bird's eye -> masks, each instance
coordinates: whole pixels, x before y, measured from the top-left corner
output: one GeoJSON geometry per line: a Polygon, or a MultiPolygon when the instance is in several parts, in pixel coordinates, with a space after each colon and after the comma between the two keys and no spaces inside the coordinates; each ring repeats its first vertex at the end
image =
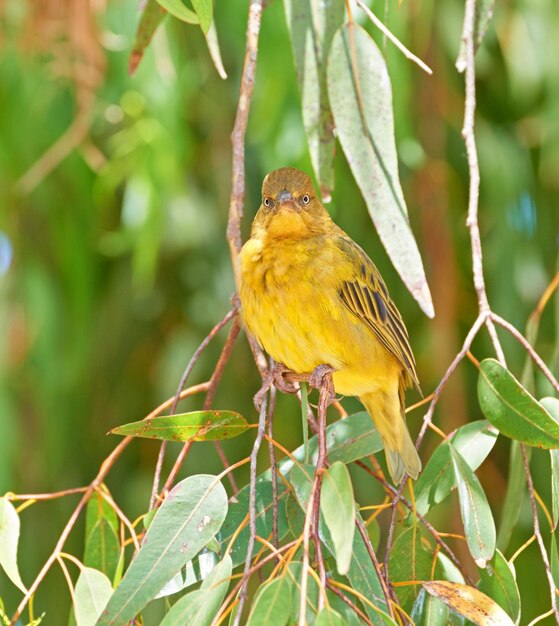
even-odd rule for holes
{"type": "Polygon", "coordinates": [[[270,207],[273,205],[273,201],[269,197],[265,197],[264,200],[264,205],[269,208],[270,207]]]}
{"type": "Polygon", "coordinates": [[[307,205],[310,201],[310,196],[307,194],[306,194],[302,196],[302,200],[303,204],[307,205]]]}

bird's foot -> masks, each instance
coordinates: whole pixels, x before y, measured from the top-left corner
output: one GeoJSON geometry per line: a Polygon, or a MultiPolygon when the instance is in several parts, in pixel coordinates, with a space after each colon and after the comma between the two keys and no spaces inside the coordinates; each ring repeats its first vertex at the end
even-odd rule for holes
{"type": "Polygon", "coordinates": [[[320,392],[324,387],[328,394],[328,403],[331,403],[335,398],[335,393],[332,378],[332,374],[335,369],[328,365],[319,365],[314,369],[309,378],[309,385],[314,388],[318,389],[320,392]]]}
{"type": "Polygon", "coordinates": [[[260,411],[264,398],[270,387],[272,384],[280,392],[293,394],[298,391],[298,385],[287,378],[292,372],[282,364],[274,362],[263,381],[262,387],[260,389],[255,395],[253,399],[256,409],[260,411]]]}

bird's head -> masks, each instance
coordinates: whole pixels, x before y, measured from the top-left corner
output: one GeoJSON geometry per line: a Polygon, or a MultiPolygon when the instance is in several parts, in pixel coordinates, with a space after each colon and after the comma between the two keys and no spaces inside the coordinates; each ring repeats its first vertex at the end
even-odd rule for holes
{"type": "Polygon", "coordinates": [[[307,174],[294,168],[282,168],[273,171],[265,177],[262,188],[262,202],[253,224],[253,234],[260,235],[265,234],[272,237],[281,238],[307,238],[322,233],[330,222],[330,217],[317,196],[311,180],[307,174]]]}

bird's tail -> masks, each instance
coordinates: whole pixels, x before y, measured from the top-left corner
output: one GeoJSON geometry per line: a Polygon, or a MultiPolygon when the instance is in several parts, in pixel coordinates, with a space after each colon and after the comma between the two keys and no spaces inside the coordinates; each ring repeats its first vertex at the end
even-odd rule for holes
{"type": "Polygon", "coordinates": [[[405,420],[404,412],[403,391],[403,386],[396,395],[383,392],[378,392],[364,395],[360,398],[374,422],[383,439],[389,473],[396,484],[400,483],[406,473],[416,480],[422,465],[408,430],[405,420]]]}

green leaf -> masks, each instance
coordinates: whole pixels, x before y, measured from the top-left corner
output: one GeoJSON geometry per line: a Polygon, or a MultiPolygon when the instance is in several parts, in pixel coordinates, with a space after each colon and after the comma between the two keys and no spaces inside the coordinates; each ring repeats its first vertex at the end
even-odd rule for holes
{"type": "Polygon", "coordinates": [[[192,24],[199,24],[200,21],[198,15],[193,11],[186,7],[182,0],[156,0],[160,5],[173,16],[184,22],[192,24]]]}
{"type": "Polygon", "coordinates": [[[329,97],[340,142],[353,174],[362,193],[379,236],[391,260],[406,286],[428,317],[434,317],[434,310],[419,251],[409,223],[406,205],[399,180],[397,156],[395,147],[391,89],[389,76],[383,56],[374,42],[365,30],[356,25],[346,24],[339,29],[334,37],[329,56],[327,77],[329,97]]]}
{"type": "Polygon", "coordinates": [[[318,615],[315,621],[315,626],[347,626],[347,623],[338,612],[330,608],[324,608],[318,615]]]}
{"type": "Polygon", "coordinates": [[[289,31],[301,99],[302,117],[313,167],[324,200],[328,201],[334,185],[334,170],[333,166],[335,151],[334,122],[329,102],[326,75],[328,54],[335,31],[342,25],[344,18],[344,6],[342,2],[332,2],[318,3],[314,0],[284,0],[287,25],[289,31]]]}
{"type": "MultiPolygon", "coordinates": [[[[422,581],[430,578],[433,565],[434,554],[426,550],[421,541],[421,533],[419,528],[415,525],[404,530],[396,539],[391,550],[388,564],[390,580],[394,582],[422,581]]],[[[396,587],[397,596],[402,607],[406,612],[410,612],[421,589],[421,585],[409,585],[396,587]]]]}
{"type": "Polygon", "coordinates": [[[478,395],[481,409],[488,420],[504,434],[511,438],[533,446],[550,449],[559,447],[559,423],[554,420],[545,408],[536,401],[508,371],[496,359],[486,359],[481,363],[478,384],[478,395]]]}
{"type": "MultiPolygon", "coordinates": [[[[475,4],[474,31],[473,35],[474,43],[474,55],[480,46],[485,35],[494,11],[495,0],[477,0],[475,4]]],[[[459,72],[463,72],[466,67],[466,47],[462,41],[458,58],[456,62],[456,67],[459,72]]]]}
{"type": "MultiPolygon", "coordinates": [[[[553,531],[556,527],[559,519],[559,450],[550,450],[551,462],[551,483],[552,503],[553,531]]],[[[541,398],[540,403],[549,413],[555,420],[559,422],[559,399],[552,397],[541,398]]]]}
{"type": "Polygon", "coordinates": [[[212,21],[208,31],[205,35],[206,41],[210,55],[210,56],[219,75],[223,79],[227,79],[227,74],[224,68],[220,50],[216,27],[215,26],[215,21],[212,21]]]}
{"type": "Polygon", "coordinates": [[[140,550],[130,565],[121,583],[112,596],[107,607],[98,622],[99,625],[123,625],[136,616],[150,600],[154,598],[166,583],[213,538],[221,526],[227,512],[227,495],[221,483],[212,475],[196,475],[179,482],[171,491],[156,514],[147,532],[140,550]]]}
{"type": "Polygon", "coordinates": [[[481,568],[485,567],[487,561],[492,558],[495,550],[496,532],[493,517],[483,489],[476,476],[462,457],[454,448],[450,446],[458,489],[461,515],[469,550],[477,565],[481,568]]]}
{"type": "MultiPolygon", "coordinates": [[[[303,563],[295,560],[288,566],[288,570],[286,575],[292,587],[292,608],[289,623],[298,624],[300,608],[300,593],[303,563]]],[[[307,582],[306,607],[306,623],[313,624],[316,618],[318,611],[318,600],[320,591],[315,578],[309,574],[307,582]]]]}
{"type": "Polygon", "coordinates": [[[74,609],[77,626],[93,626],[106,605],[113,592],[112,586],[108,577],[102,572],[89,567],[84,567],[81,571],[76,584],[74,609]]]}
{"type": "Polygon", "coordinates": [[[110,580],[114,580],[120,556],[121,550],[119,535],[119,522],[114,510],[99,492],[95,492],[88,502],[86,510],[86,525],[84,559],[84,566],[103,572],[110,580]]]}
{"type": "Polygon", "coordinates": [[[520,596],[516,581],[515,571],[513,565],[507,561],[503,555],[497,550],[492,560],[488,563],[486,568],[480,571],[480,580],[478,584],[478,589],[497,602],[516,623],[520,615],[520,596]]]}
{"type": "Polygon", "coordinates": [[[443,601],[449,608],[463,616],[477,626],[514,626],[514,623],[502,608],[493,600],[475,588],[459,583],[444,581],[431,581],[423,583],[423,587],[433,596],[443,601]]]}
{"type": "MultiPolygon", "coordinates": [[[[513,440],[511,444],[507,488],[502,509],[497,541],[497,545],[502,552],[506,549],[510,541],[514,529],[517,523],[522,507],[526,492],[526,476],[519,442],[513,440]]],[[[526,448],[526,453],[529,459],[531,455],[531,448],[526,448]]]]}
{"type": "Polygon", "coordinates": [[[15,508],[10,501],[3,497],[0,500],[0,565],[14,585],[18,587],[25,594],[27,590],[20,577],[17,561],[17,553],[20,531],[20,520],[15,508]]]}
{"type": "Polygon", "coordinates": [[[197,411],[169,416],[157,417],[127,424],[114,428],[110,432],[115,434],[172,441],[198,441],[221,440],[235,437],[247,431],[250,427],[244,417],[233,411],[208,410],[210,411],[197,411]]]}
{"type": "MultiPolygon", "coordinates": [[[[247,516],[249,511],[249,500],[250,490],[248,485],[237,493],[235,502],[231,503],[220,533],[220,537],[222,549],[226,549],[231,539],[238,529],[240,525],[247,516]]],[[[273,510],[272,483],[268,481],[263,481],[256,484],[256,527],[258,535],[266,538],[271,535],[273,528],[273,510]]],[[[289,492],[282,483],[278,481],[277,489],[278,497],[278,531],[279,539],[283,538],[287,532],[288,528],[286,512],[286,502],[289,492]]],[[[238,535],[231,549],[231,555],[234,567],[244,562],[250,534],[250,530],[247,522],[246,526],[238,535]]]]}
{"type": "Polygon", "coordinates": [[[285,626],[289,621],[293,605],[293,600],[292,583],[285,575],[265,583],[260,588],[257,593],[248,617],[247,626],[285,626]]]}
{"type": "Polygon", "coordinates": [[[144,54],[145,50],[150,43],[155,32],[168,13],[156,0],[147,0],[143,9],[141,15],[132,49],[130,54],[128,70],[130,75],[134,74],[144,54]]]}
{"type": "MultiPolygon", "coordinates": [[[[435,450],[417,481],[415,488],[416,511],[424,517],[431,508],[445,499],[456,486],[456,482],[450,450],[447,442],[443,441],[435,450]]],[[[457,429],[451,439],[452,444],[474,472],[488,455],[495,443],[498,433],[485,419],[467,424],[457,429]]]]}
{"type": "Polygon", "coordinates": [[[200,26],[204,34],[208,33],[213,17],[213,0],[192,0],[192,5],[198,17],[200,24],[200,26]]]}
{"type": "Polygon", "coordinates": [[[355,505],[352,482],[349,472],[345,464],[340,462],[334,462],[325,473],[322,480],[320,507],[324,520],[332,539],[338,572],[342,575],[346,575],[350,567],[355,526],[355,505]]]}
{"type": "Polygon", "coordinates": [[[230,556],[226,555],[222,561],[218,563],[204,580],[200,589],[188,593],[175,603],[166,615],[160,626],[197,626],[210,626],[226,595],[230,583],[232,570],[232,562],[230,556]]]}

